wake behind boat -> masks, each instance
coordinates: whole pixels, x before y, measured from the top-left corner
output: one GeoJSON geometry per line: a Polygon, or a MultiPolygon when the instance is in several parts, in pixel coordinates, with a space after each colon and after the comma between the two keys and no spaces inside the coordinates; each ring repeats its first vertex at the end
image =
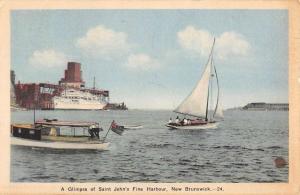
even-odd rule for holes
{"type": "Polygon", "coordinates": [[[114,130],[111,125],[104,138],[100,140],[99,132],[104,130],[99,127],[99,123],[93,122],[86,122],[66,121],[50,120],[46,119],[46,120],[37,121],[33,124],[15,124],[11,125],[11,145],[15,145],[36,147],[58,149],[75,149],[98,150],[106,150],[109,144],[105,140],[108,134],[109,130],[114,130]],[[65,131],[66,130],[70,130],[67,134],[63,134],[61,131],[63,127],[65,131]],[[81,128],[81,133],[77,132],[81,128]],[[87,131],[88,135],[84,132],[87,131]]]}
{"type": "Polygon", "coordinates": [[[219,99],[220,94],[220,90],[217,72],[215,67],[213,63],[213,50],[215,43],[215,39],[214,39],[210,54],[206,65],[201,77],[196,86],[193,90],[190,95],[186,97],[184,101],[173,111],[175,112],[184,115],[184,120],[180,120],[178,115],[174,123],[171,118],[169,122],[166,126],[172,129],[192,129],[196,130],[207,129],[212,129],[217,128],[219,122],[216,120],[219,118],[223,118],[223,114],[219,99]],[[214,79],[216,82],[217,95],[215,98],[213,95],[213,83],[214,79]],[[194,117],[194,119],[185,118],[187,116],[194,117]],[[214,108],[212,107],[214,101],[216,102],[214,108]]]}
{"type": "Polygon", "coordinates": [[[124,129],[129,130],[141,129],[144,127],[141,125],[123,125],[124,129]]]}

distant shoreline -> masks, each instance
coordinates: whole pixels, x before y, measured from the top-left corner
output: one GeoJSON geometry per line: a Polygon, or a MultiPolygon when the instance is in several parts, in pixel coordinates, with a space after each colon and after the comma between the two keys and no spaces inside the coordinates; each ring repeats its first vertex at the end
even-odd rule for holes
{"type": "Polygon", "coordinates": [[[256,102],[251,102],[253,103],[248,103],[248,104],[242,107],[238,107],[227,109],[228,110],[234,110],[251,111],[288,111],[289,109],[289,104],[287,103],[274,103],[256,102]]]}

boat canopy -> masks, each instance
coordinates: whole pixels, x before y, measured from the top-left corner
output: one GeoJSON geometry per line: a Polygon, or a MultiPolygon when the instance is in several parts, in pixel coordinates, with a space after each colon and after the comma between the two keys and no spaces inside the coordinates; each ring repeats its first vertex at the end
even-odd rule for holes
{"type": "Polygon", "coordinates": [[[54,120],[50,120],[46,119],[48,120],[43,120],[35,121],[36,126],[37,125],[50,126],[61,126],[78,127],[82,127],[82,128],[86,127],[97,126],[98,128],[99,124],[100,123],[94,122],[89,122],[79,121],[81,122],[75,121],[62,121],[54,120]]]}

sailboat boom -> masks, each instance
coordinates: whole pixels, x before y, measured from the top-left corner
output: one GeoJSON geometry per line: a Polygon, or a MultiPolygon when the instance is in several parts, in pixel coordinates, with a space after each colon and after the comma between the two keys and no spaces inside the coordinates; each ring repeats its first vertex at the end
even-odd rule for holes
{"type": "Polygon", "coordinates": [[[177,112],[179,111],[172,111],[179,114],[186,115],[199,118],[205,118],[202,116],[200,116],[187,113],[177,112]]]}

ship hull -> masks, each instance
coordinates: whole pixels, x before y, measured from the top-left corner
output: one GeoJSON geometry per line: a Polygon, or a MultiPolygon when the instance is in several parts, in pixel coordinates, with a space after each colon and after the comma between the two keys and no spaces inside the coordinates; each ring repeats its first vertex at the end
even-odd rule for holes
{"type": "Polygon", "coordinates": [[[109,143],[94,142],[88,143],[89,142],[84,143],[76,142],[77,143],[71,142],[62,142],[42,141],[34,140],[19,138],[15,137],[11,137],[11,145],[22,146],[33,147],[42,148],[61,149],[69,150],[70,149],[75,150],[73,149],[80,150],[107,150],[109,143]]]}
{"type": "Polygon", "coordinates": [[[210,123],[195,125],[175,125],[167,124],[166,126],[170,128],[170,129],[174,129],[189,130],[200,130],[211,129],[215,129],[217,128],[219,123],[217,122],[214,122],[210,123]]]}
{"type": "Polygon", "coordinates": [[[67,89],[59,96],[55,96],[53,99],[53,107],[54,109],[67,110],[103,110],[107,103],[108,102],[104,101],[103,96],[100,96],[94,95],[88,92],[84,92],[79,90],[73,89],[67,89]]]}
{"type": "Polygon", "coordinates": [[[87,103],[81,102],[77,103],[54,101],[54,109],[65,110],[103,110],[106,105],[107,104],[101,103],[87,103]]]}

